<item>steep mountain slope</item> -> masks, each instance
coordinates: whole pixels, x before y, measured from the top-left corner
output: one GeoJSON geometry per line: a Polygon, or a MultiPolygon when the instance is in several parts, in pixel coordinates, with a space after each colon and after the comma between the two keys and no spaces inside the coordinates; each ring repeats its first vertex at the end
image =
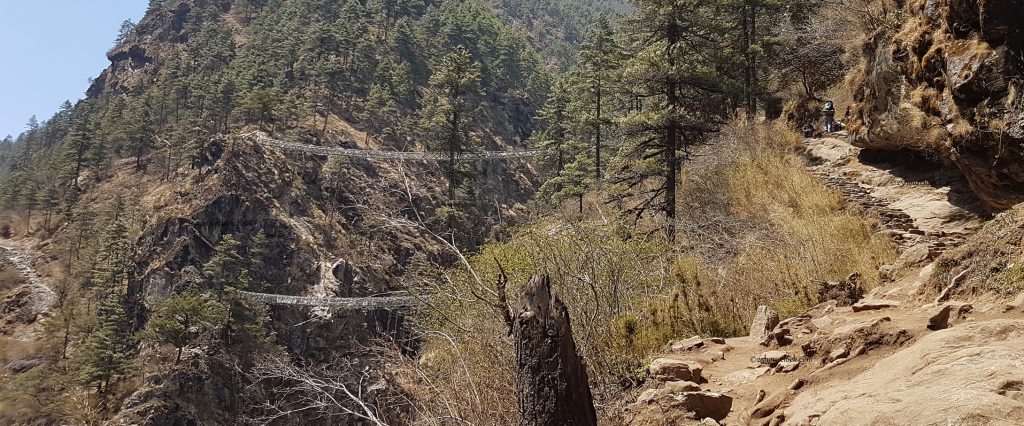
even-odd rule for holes
{"type": "MultiPolygon", "coordinates": [[[[374,296],[408,288],[404,276],[421,262],[450,266],[455,260],[442,235],[468,249],[510,226],[537,184],[536,171],[525,161],[474,162],[459,171],[467,176],[454,201],[447,192],[445,164],[354,159],[280,152],[238,135],[258,130],[293,142],[363,149],[420,151],[439,149],[429,122],[447,106],[438,81],[450,52],[465,51],[479,73],[473,89],[461,100],[470,107],[465,132],[474,149],[504,150],[521,146],[532,130],[531,120],[544,100],[557,58],[542,56],[509,21],[545,13],[533,8],[549,3],[518,4],[514,13],[473,0],[373,2],[334,0],[268,1],[178,0],[153,2],[143,20],[108,54],[111,64],[93,83],[86,100],[21,136],[3,157],[3,204],[17,213],[4,218],[6,236],[41,252],[32,265],[59,294],[55,309],[39,323],[47,332],[31,369],[4,369],[2,422],[62,422],[87,408],[95,419],[135,424],[232,424],[240,415],[259,416],[273,396],[276,387],[255,385],[249,367],[267,357],[303,365],[338,365],[363,358],[362,348],[372,339],[397,339],[402,350],[414,348],[417,342],[404,340],[403,314],[385,311],[347,312],[287,306],[268,308],[234,298],[234,290],[322,297],[374,296]],[[164,304],[198,290],[213,292],[235,314],[253,315],[252,323],[230,325],[202,351],[186,351],[180,364],[153,342],[128,340],[118,347],[109,340],[144,334],[164,304]],[[93,356],[106,357],[118,382],[87,368],[93,356]],[[123,313],[94,306],[111,298],[123,313]],[[220,285],[211,278],[211,267],[228,274],[220,285]],[[238,338],[246,333],[268,335],[252,342],[238,338]],[[77,383],[93,383],[96,400],[77,383]],[[34,388],[37,399],[17,391],[34,388]],[[86,405],[70,407],[80,396],[86,405]]],[[[574,54],[569,42],[598,7],[568,12],[533,40],[562,53],[574,54]]],[[[378,378],[383,365],[372,365],[368,372],[378,378]]],[[[402,416],[401,403],[386,415],[402,416]]]]}

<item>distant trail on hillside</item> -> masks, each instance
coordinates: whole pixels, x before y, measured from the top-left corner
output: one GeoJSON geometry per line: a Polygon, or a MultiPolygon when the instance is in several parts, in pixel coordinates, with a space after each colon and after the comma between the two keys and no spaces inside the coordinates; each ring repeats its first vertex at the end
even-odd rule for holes
{"type": "Polygon", "coordinates": [[[27,282],[26,286],[30,287],[32,291],[38,298],[40,304],[39,309],[44,312],[49,310],[55,302],[57,298],[56,294],[37,273],[32,267],[29,261],[29,255],[21,248],[9,243],[4,242],[0,242],[0,249],[3,249],[5,256],[15,267],[27,282]]]}
{"type": "Polygon", "coordinates": [[[9,243],[0,242],[0,248],[5,250],[6,257],[19,271],[29,284],[47,287],[41,277],[40,277],[26,260],[26,256],[21,249],[9,243]]]}
{"type": "MultiPolygon", "coordinates": [[[[334,156],[386,160],[443,162],[450,160],[448,154],[436,152],[411,152],[368,150],[317,146],[274,139],[262,133],[256,133],[243,134],[243,137],[250,139],[266,147],[316,155],[334,156]]],[[[454,161],[465,162],[484,160],[501,160],[531,158],[549,155],[550,151],[540,150],[513,150],[509,151],[485,151],[457,154],[454,161]]]]}

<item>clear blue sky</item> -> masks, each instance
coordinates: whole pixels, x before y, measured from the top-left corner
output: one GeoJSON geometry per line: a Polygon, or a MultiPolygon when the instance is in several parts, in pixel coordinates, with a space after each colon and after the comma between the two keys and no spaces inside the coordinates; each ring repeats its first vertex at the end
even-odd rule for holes
{"type": "Polygon", "coordinates": [[[96,77],[109,63],[105,53],[112,47],[121,23],[124,19],[140,20],[148,5],[148,0],[0,0],[0,138],[21,133],[30,116],[36,115],[41,121],[50,117],[64,100],[76,101],[82,98],[89,84],[87,79],[96,77]]]}

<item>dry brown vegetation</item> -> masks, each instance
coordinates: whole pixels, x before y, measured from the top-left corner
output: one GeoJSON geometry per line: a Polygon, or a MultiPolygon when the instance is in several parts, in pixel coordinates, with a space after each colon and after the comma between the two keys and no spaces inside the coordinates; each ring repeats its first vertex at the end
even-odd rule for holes
{"type": "Polygon", "coordinates": [[[642,380],[644,359],[658,352],[668,341],[693,335],[741,335],[757,304],[770,304],[783,314],[796,313],[817,302],[816,280],[836,280],[858,271],[869,286],[878,283],[877,268],[891,260],[895,252],[886,240],[872,235],[870,227],[860,216],[844,211],[840,197],[809,175],[799,154],[801,138],[787,129],[770,125],[735,125],[724,131],[719,141],[693,163],[681,189],[683,218],[678,245],[662,239],[655,223],[620,223],[607,205],[582,217],[556,212],[515,232],[508,242],[489,244],[468,261],[469,267],[438,272],[427,279],[436,295],[431,306],[416,319],[427,341],[420,362],[406,367],[416,379],[406,385],[416,398],[418,414],[432,424],[512,424],[517,421],[512,369],[515,355],[504,321],[494,306],[500,304],[495,285],[503,267],[509,278],[509,295],[517,295],[531,274],[547,273],[569,309],[578,346],[588,365],[593,392],[602,416],[613,421],[620,411],[613,404],[617,396],[642,380]]]}

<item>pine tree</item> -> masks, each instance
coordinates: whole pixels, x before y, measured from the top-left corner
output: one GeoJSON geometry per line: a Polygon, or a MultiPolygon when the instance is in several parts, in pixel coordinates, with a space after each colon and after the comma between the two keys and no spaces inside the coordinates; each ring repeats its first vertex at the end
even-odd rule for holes
{"type": "Polygon", "coordinates": [[[587,188],[595,182],[592,171],[595,166],[592,156],[587,153],[580,153],[575,160],[565,166],[559,175],[546,181],[539,192],[557,203],[569,199],[577,199],[579,212],[583,213],[583,201],[587,188]]]}
{"type": "Polygon", "coordinates": [[[125,19],[121,24],[115,41],[115,45],[119,45],[127,40],[127,39],[135,29],[136,25],[131,19],[125,19]]]}
{"type": "Polygon", "coordinates": [[[72,121],[71,132],[67,141],[65,154],[66,162],[70,164],[72,169],[69,179],[76,189],[79,189],[78,182],[83,166],[89,158],[89,154],[93,147],[94,143],[95,132],[89,115],[91,111],[87,105],[83,105],[81,109],[72,121]]]}
{"type": "Polygon", "coordinates": [[[554,159],[556,174],[560,174],[572,153],[566,152],[570,149],[568,141],[571,136],[571,126],[569,112],[572,95],[565,78],[560,78],[555,80],[544,106],[534,121],[538,121],[542,129],[536,137],[536,145],[540,148],[555,153],[554,159]]]}
{"type": "Polygon", "coordinates": [[[430,95],[427,106],[423,113],[424,117],[423,124],[428,133],[432,135],[433,146],[438,150],[446,153],[448,157],[446,168],[449,186],[449,204],[453,206],[456,201],[456,189],[461,183],[467,171],[457,160],[458,156],[474,149],[477,143],[470,131],[475,119],[476,103],[475,96],[479,94],[479,87],[481,76],[480,66],[474,62],[467,49],[461,46],[453,52],[446,55],[437,66],[430,81],[430,95]]]}
{"type": "Polygon", "coordinates": [[[266,330],[268,314],[264,305],[250,300],[240,295],[239,291],[254,291],[251,271],[239,252],[240,244],[233,235],[226,235],[215,247],[214,254],[204,267],[204,271],[208,283],[213,293],[227,309],[227,316],[222,329],[221,338],[226,347],[237,349],[240,354],[252,354],[264,346],[270,340],[266,330]]]}
{"type": "Polygon", "coordinates": [[[598,181],[602,179],[602,159],[603,129],[609,122],[603,111],[607,106],[607,98],[609,87],[614,71],[618,68],[623,55],[622,49],[616,40],[610,21],[606,15],[601,15],[598,20],[590,30],[587,42],[583,45],[581,53],[581,61],[582,69],[580,73],[593,102],[587,117],[594,129],[594,163],[595,177],[598,181]]]}
{"type": "Polygon", "coordinates": [[[689,156],[691,147],[704,141],[727,114],[722,106],[725,102],[719,55],[728,29],[715,19],[719,9],[713,0],[644,0],[636,2],[636,14],[629,20],[627,36],[632,43],[632,55],[623,67],[622,78],[632,96],[644,100],[648,108],[635,110],[618,120],[625,138],[619,153],[623,162],[615,181],[633,191],[639,201],[629,210],[638,216],[653,210],[661,211],[665,218],[665,234],[670,240],[675,238],[678,173],[681,162],[689,156]],[[654,185],[649,184],[650,180],[661,181],[654,185]]]}
{"type": "Polygon", "coordinates": [[[78,356],[81,363],[79,376],[83,383],[90,386],[95,386],[98,394],[103,394],[113,380],[125,373],[129,357],[129,336],[127,330],[128,318],[125,310],[123,298],[120,294],[112,293],[102,299],[96,314],[97,323],[92,332],[87,336],[82,345],[81,352],[78,356]]]}
{"type": "Polygon", "coordinates": [[[118,196],[111,204],[111,216],[107,221],[101,237],[99,247],[89,281],[90,286],[98,291],[101,298],[113,294],[123,293],[127,288],[127,284],[134,267],[133,259],[135,247],[129,236],[128,212],[124,200],[118,196]]]}
{"type": "Polygon", "coordinates": [[[183,294],[174,296],[166,300],[150,319],[142,336],[146,339],[170,344],[174,346],[176,350],[175,364],[180,363],[183,349],[199,338],[221,328],[226,322],[228,318],[228,309],[221,303],[193,289],[183,294]]]}
{"type": "Polygon", "coordinates": [[[204,272],[210,288],[217,292],[222,292],[229,288],[248,290],[251,282],[250,273],[239,251],[240,245],[237,239],[229,233],[215,246],[213,255],[204,267],[204,272]]]}

